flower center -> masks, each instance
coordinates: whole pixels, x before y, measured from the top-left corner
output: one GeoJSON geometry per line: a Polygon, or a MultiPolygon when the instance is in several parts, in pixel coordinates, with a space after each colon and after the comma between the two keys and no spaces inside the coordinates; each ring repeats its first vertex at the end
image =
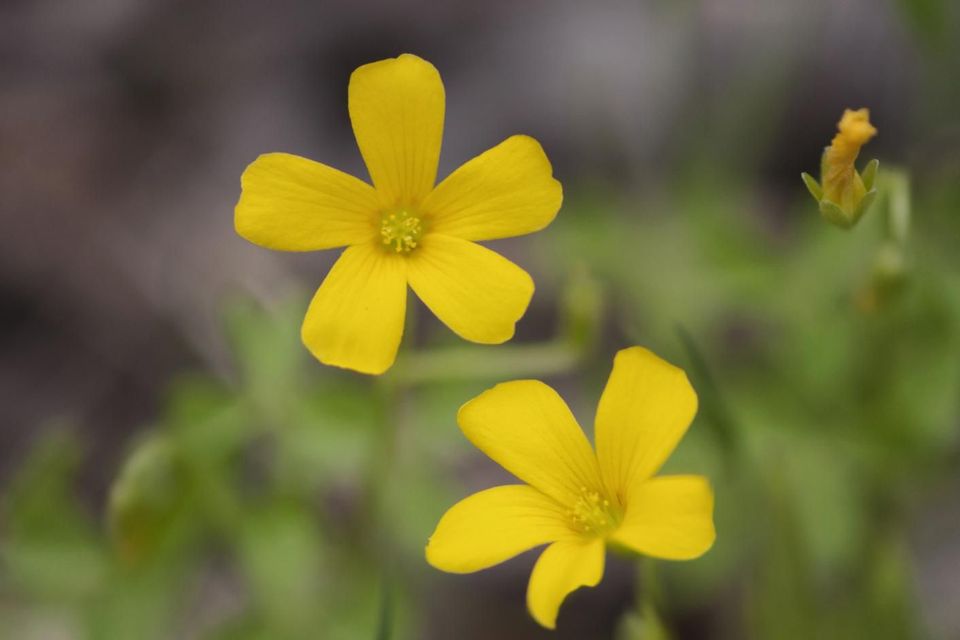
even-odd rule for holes
{"type": "Polygon", "coordinates": [[[417,247],[423,232],[423,226],[420,218],[416,212],[402,208],[383,213],[381,219],[380,234],[384,247],[397,253],[408,253],[417,247]]]}
{"type": "Polygon", "coordinates": [[[575,528],[585,534],[600,535],[608,533],[617,527],[622,519],[622,515],[617,507],[612,504],[610,500],[597,491],[590,490],[585,487],[581,487],[580,495],[572,508],[568,509],[567,514],[571,519],[575,528]]]}

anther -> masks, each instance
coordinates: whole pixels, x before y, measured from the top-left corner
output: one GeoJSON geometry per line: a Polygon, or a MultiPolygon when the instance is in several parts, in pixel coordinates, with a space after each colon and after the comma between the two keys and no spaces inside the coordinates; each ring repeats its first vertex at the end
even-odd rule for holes
{"type": "Polygon", "coordinates": [[[383,245],[397,253],[406,253],[416,248],[423,231],[421,220],[416,214],[406,209],[401,209],[384,214],[381,219],[380,235],[383,245]]]}
{"type": "Polygon", "coordinates": [[[622,516],[618,511],[612,508],[610,500],[599,492],[590,490],[585,487],[581,487],[580,494],[572,508],[566,510],[574,526],[584,534],[601,535],[612,530],[617,526],[622,516]]]}

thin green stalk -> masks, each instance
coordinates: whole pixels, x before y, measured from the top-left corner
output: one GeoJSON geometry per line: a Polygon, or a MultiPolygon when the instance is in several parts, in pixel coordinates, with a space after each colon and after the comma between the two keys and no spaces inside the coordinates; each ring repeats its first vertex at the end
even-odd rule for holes
{"type": "MultiPolygon", "coordinates": [[[[386,500],[398,453],[399,438],[402,427],[403,397],[406,386],[395,367],[375,380],[381,413],[379,423],[381,430],[375,441],[375,449],[369,463],[365,492],[366,508],[364,523],[364,533],[369,554],[379,567],[381,576],[381,592],[380,607],[374,637],[378,640],[387,640],[392,636],[394,595],[393,591],[392,566],[393,562],[386,520],[386,500]]],[[[416,328],[416,307],[408,307],[404,339],[400,349],[401,354],[411,351],[416,328]]]]}
{"type": "MultiPolygon", "coordinates": [[[[568,372],[576,368],[595,345],[601,324],[603,311],[603,293],[600,285],[593,280],[585,268],[581,266],[571,274],[558,306],[559,330],[554,339],[534,344],[513,344],[492,346],[466,345],[401,353],[390,374],[399,384],[410,386],[455,380],[498,380],[555,375],[568,372]]],[[[413,333],[408,327],[407,334],[413,333]]]]}
{"type": "Polygon", "coordinates": [[[492,347],[480,346],[460,346],[408,354],[399,359],[391,374],[405,385],[412,386],[438,381],[489,379],[552,375],[569,371],[580,361],[581,352],[565,341],[553,341],[544,343],[528,345],[513,345],[492,347]]]}
{"type": "Polygon", "coordinates": [[[639,619],[639,639],[646,640],[669,640],[670,635],[660,616],[660,610],[662,606],[663,595],[658,575],[656,560],[652,558],[644,557],[637,560],[636,565],[635,606],[639,619]]]}
{"type": "Polygon", "coordinates": [[[737,423],[729,406],[721,391],[702,351],[690,332],[683,325],[679,324],[675,328],[687,354],[690,365],[690,373],[700,399],[700,411],[724,452],[724,458],[731,469],[739,457],[739,443],[737,423]]]}
{"type": "Polygon", "coordinates": [[[376,640],[391,640],[393,628],[394,598],[388,573],[385,570],[381,586],[381,590],[380,607],[378,617],[378,622],[375,637],[376,640]]]}

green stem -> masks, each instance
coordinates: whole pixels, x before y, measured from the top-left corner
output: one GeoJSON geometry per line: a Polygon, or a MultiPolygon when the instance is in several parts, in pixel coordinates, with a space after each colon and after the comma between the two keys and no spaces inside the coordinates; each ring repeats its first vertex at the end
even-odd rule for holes
{"type": "Polygon", "coordinates": [[[536,375],[552,375],[569,371],[580,361],[581,352],[565,341],[552,341],[538,344],[489,347],[483,346],[460,346],[406,354],[398,360],[390,374],[404,385],[413,386],[435,381],[468,380],[509,377],[514,378],[536,375]]]}
{"type": "Polygon", "coordinates": [[[369,541],[372,556],[381,556],[381,560],[385,560],[386,549],[382,546],[388,542],[384,518],[386,499],[398,452],[399,434],[402,422],[401,418],[403,389],[399,379],[390,371],[377,380],[376,389],[379,397],[380,417],[378,424],[380,428],[378,435],[374,440],[374,448],[367,471],[365,496],[366,500],[365,534],[369,541]]]}
{"type": "Polygon", "coordinates": [[[890,169],[885,172],[885,179],[888,201],[886,232],[887,237],[898,245],[902,246],[906,243],[911,221],[910,175],[905,171],[900,169],[890,169]]]}
{"type": "Polygon", "coordinates": [[[638,560],[637,565],[637,604],[638,608],[641,612],[654,611],[658,610],[658,604],[661,598],[660,587],[658,581],[657,568],[653,559],[644,557],[638,560]]]}
{"type": "Polygon", "coordinates": [[[646,640],[667,640],[671,637],[662,620],[659,612],[662,605],[663,595],[658,575],[656,560],[652,558],[644,557],[639,559],[636,564],[636,605],[636,611],[640,618],[641,630],[641,639],[646,640]]]}
{"type": "MultiPolygon", "coordinates": [[[[363,533],[366,540],[369,556],[379,568],[381,583],[380,609],[374,636],[378,640],[386,640],[391,637],[393,629],[393,563],[387,524],[386,503],[398,453],[399,438],[402,428],[403,397],[406,386],[394,368],[376,380],[376,385],[381,413],[379,423],[381,428],[368,469],[366,484],[366,510],[363,533]]],[[[404,338],[401,348],[401,354],[411,350],[416,330],[416,307],[408,307],[404,338]]]]}
{"type": "MultiPolygon", "coordinates": [[[[571,274],[558,306],[559,330],[554,339],[534,344],[516,344],[492,346],[468,345],[402,353],[389,374],[401,384],[408,386],[455,380],[496,380],[561,374],[575,369],[594,346],[601,326],[603,301],[602,289],[590,276],[585,267],[579,267],[571,274]]],[[[408,327],[407,334],[413,333],[408,327]]]]}
{"type": "Polygon", "coordinates": [[[690,365],[690,373],[700,397],[700,410],[708,425],[712,430],[724,453],[724,460],[731,469],[739,459],[741,445],[737,423],[732,411],[719,387],[702,351],[690,332],[683,325],[677,324],[676,330],[687,354],[690,365]]]}

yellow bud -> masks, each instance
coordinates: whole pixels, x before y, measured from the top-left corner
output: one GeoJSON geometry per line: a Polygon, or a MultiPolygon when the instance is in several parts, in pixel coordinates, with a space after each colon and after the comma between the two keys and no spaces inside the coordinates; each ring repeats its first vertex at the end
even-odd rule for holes
{"type": "Polygon", "coordinates": [[[869,207],[876,195],[873,185],[878,164],[876,160],[870,162],[862,175],[856,170],[855,163],[862,146],[877,134],[877,129],[869,122],[869,109],[864,108],[856,110],[846,109],[837,126],[838,132],[824,152],[821,165],[821,183],[817,183],[808,173],[801,174],[811,193],[820,205],[821,214],[832,223],[845,228],[852,227],[869,207]]]}

